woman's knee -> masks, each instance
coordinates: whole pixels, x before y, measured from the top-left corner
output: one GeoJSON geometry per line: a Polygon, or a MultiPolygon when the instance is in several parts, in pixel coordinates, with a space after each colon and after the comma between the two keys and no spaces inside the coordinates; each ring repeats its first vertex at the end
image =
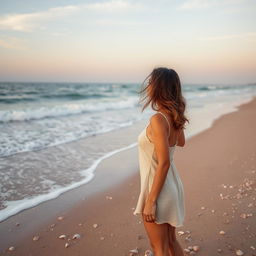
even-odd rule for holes
{"type": "Polygon", "coordinates": [[[168,251],[169,245],[168,225],[166,224],[149,223],[145,221],[144,220],[144,224],[149,237],[150,243],[150,244],[156,255],[169,255],[165,253],[168,251]]]}

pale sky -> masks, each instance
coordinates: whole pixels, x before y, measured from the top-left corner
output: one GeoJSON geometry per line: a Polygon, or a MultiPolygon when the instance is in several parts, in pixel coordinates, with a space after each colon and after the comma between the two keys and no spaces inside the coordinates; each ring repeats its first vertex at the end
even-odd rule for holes
{"type": "Polygon", "coordinates": [[[82,82],[141,82],[156,66],[165,66],[176,70],[184,83],[251,83],[256,81],[256,0],[132,0],[108,0],[102,1],[72,0],[46,0],[42,1],[28,0],[0,0],[0,81],[82,82]]]}

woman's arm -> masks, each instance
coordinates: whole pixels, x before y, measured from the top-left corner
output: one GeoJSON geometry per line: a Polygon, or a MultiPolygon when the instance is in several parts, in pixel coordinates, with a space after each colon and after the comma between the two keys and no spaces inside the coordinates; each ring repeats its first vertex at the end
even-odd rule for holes
{"type": "Polygon", "coordinates": [[[154,143],[157,159],[158,164],[157,165],[156,171],[151,189],[151,190],[148,196],[148,200],[153,203],[156,202],[158,196],[162,188],[166,178],[170,164],[169,151],[168,133],[168,129],[166,129],[166,122],[160,114],[156,114],[152,116],[150,121],[151,125],[152,136],[154,143]]]}

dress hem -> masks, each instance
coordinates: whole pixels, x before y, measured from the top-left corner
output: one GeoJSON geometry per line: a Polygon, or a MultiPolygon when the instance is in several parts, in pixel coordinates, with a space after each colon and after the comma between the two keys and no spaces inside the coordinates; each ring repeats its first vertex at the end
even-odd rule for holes
{"type": "MultiPolygon", "coordinates": [[[[181,227],[185,225],[183,224],[174,224],[170,222],[166,221],[155,221],[154,223],[158,224],[162,224],[167,223],[173,226],[179,228],[177,227],[181,227]]],[[[133,215],[137,216],[138,215],[143,213],[141,212],[134,212],[133,215]]]]}

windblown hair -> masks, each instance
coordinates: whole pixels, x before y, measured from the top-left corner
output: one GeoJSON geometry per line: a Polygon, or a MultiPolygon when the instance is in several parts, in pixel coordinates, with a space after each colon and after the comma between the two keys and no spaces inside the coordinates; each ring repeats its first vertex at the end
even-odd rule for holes
{"type": "Polygon", "coordinates": [[[145,79],[142,84],[141,90],[139,91],[140,97],[139,103],[146,101],[142,108],[142,112],[150,103],[153,110],[157,111],[161,108],[164,108],[171,117],[173,122],[173,125],[175,129],[185,128],[185,123],[190,121],[186,117],[184,113],[186,108],[186,101],[182,94],[181,85],[179,77],[177,73],[173,69],[169,69],[164,67],[158,67],[153,70],[145,79]],[[147,85],[143,88],[145,81],[149,78],[147,85]]]}

